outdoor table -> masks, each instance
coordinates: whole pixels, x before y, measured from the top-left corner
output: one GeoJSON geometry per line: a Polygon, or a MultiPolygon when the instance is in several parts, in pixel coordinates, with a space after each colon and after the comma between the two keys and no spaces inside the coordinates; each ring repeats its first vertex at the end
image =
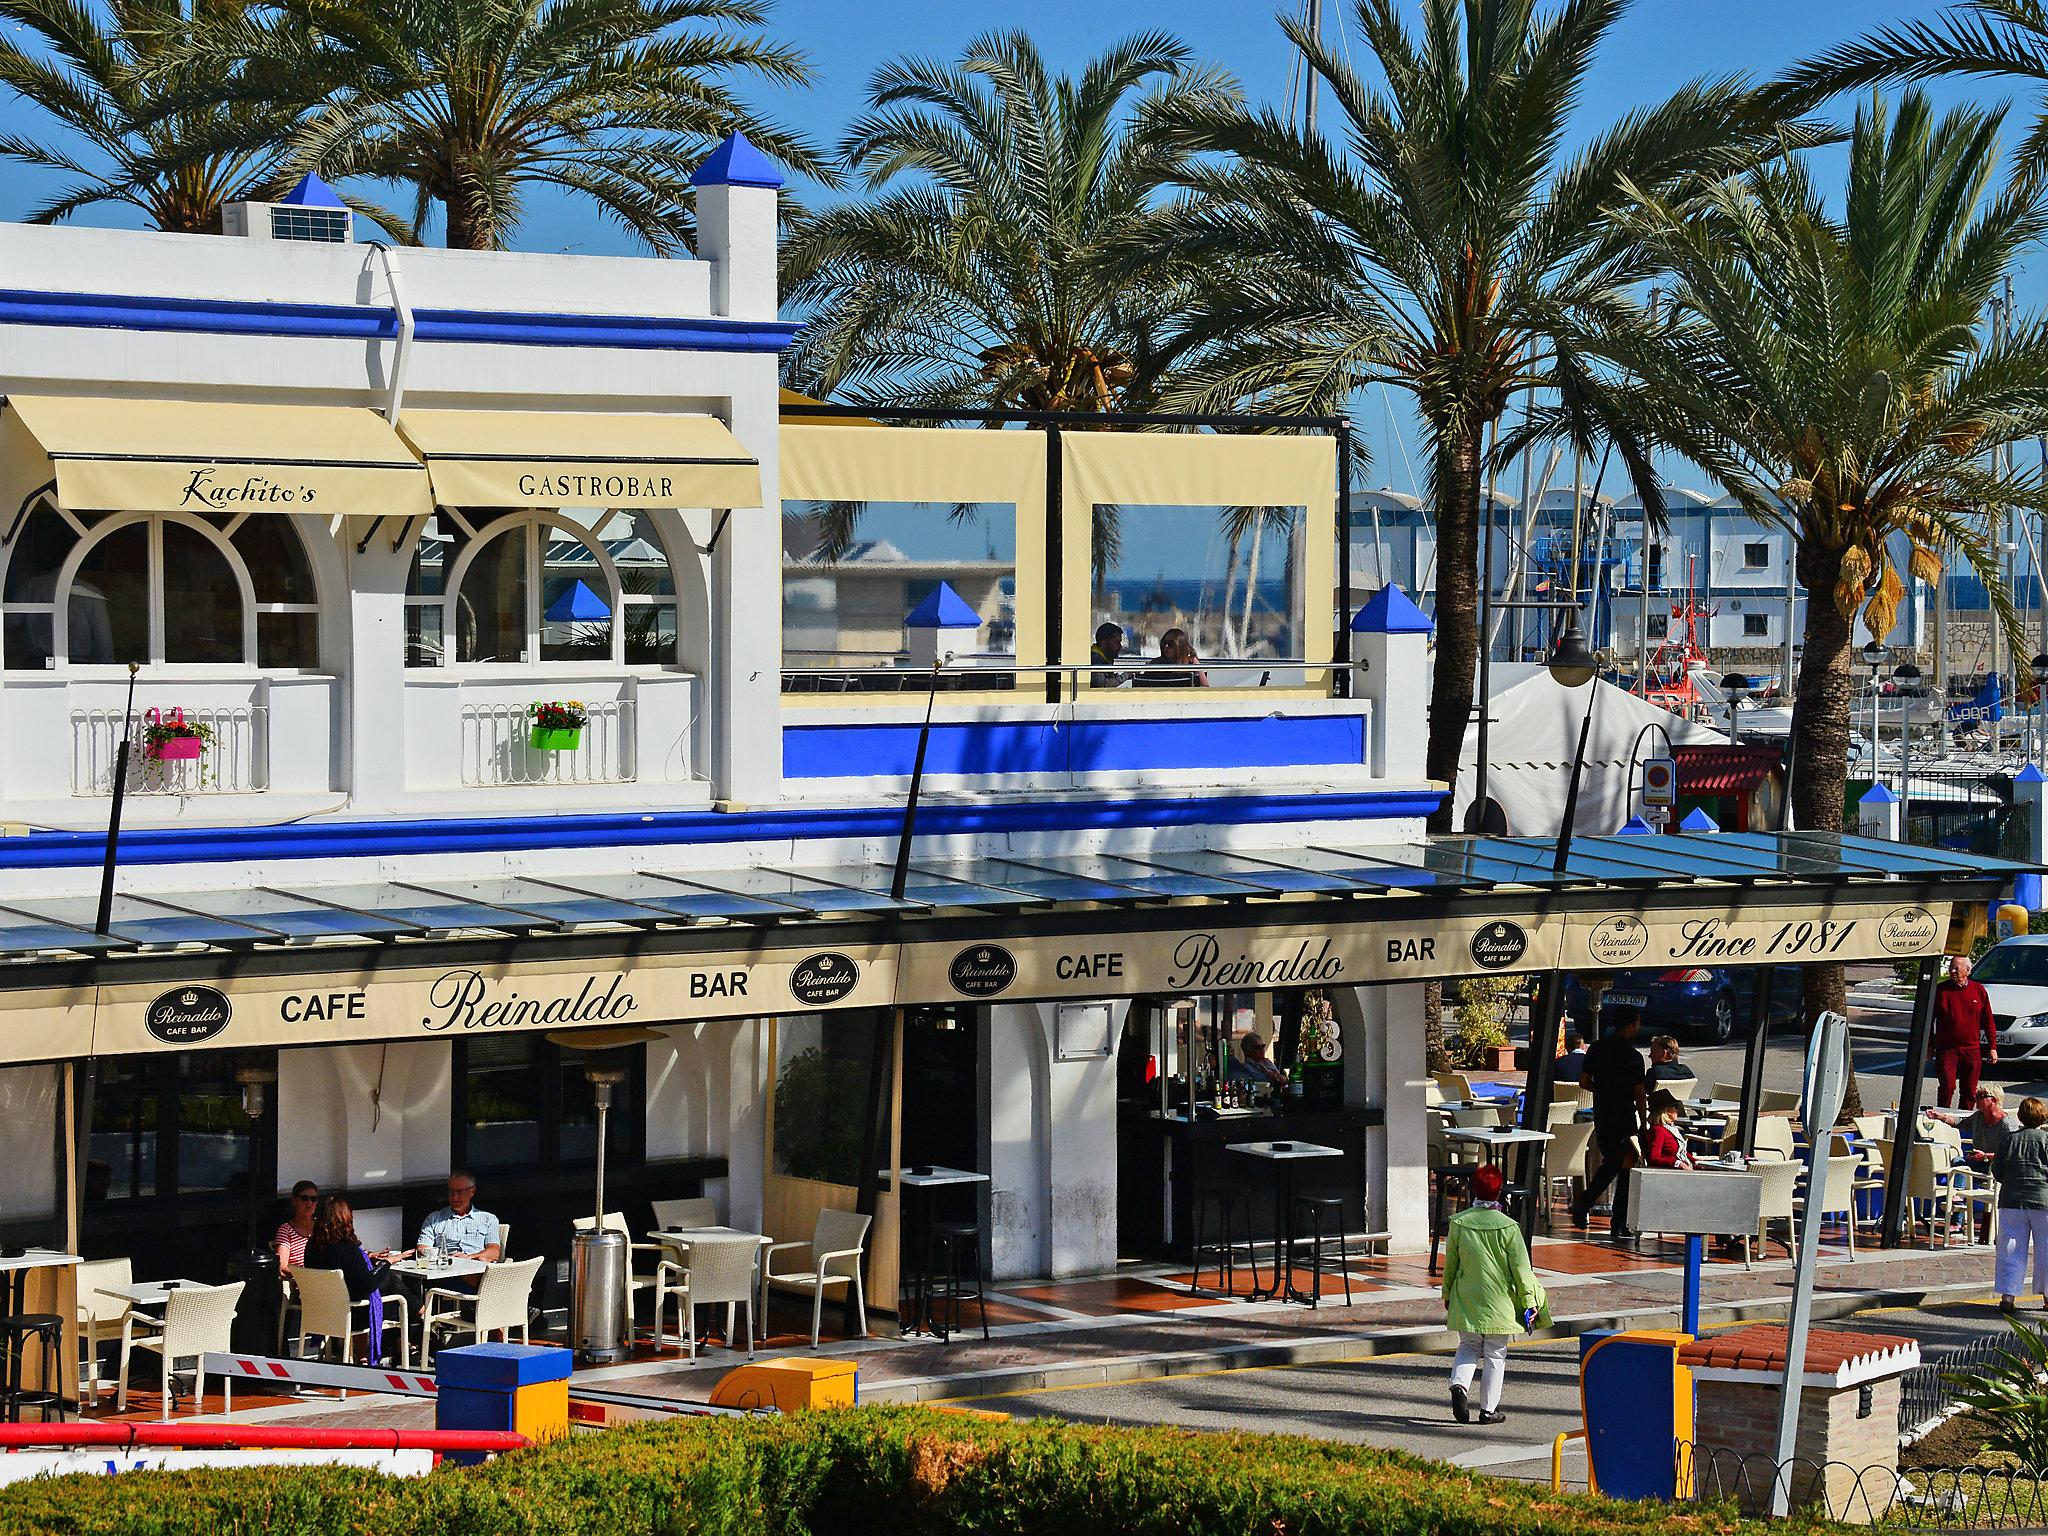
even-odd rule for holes
{"type": "Polygon", "coordinates": [[[210,1289],[202,1283],[186,1279],[169,1280],[136,1282],[126,1286],[104,1288],[106,1294],[124,1299],[135,1305],[148,1308],[162,1307],[173,1291],[184,1289],[210,1289]]]}
{"type": "Polygon", "coordinates": [[[1681,1108],[1689,1112],[1704,1115],[1730,1115],[1738,1113],[1742,1107],[1740,1101],[1706,1097],[1699,1097],[1681,1100],[1681,1108]]]}
{"type": "Polygon", "coordinates": [[[1454,1127],[1445,1131],[1445,1139],[1479,1144],[1487,1147],[1487,1161],[1495,1161],[1494,1148],[1548,1142],[1553,1139],[1553,1133],[1524,1128],[1454,1127]]]}
{"type": "Polygon", "coordinates": [[[1228,1144],[1226,1151],[1276,1162],[1279,1176],[1274,1228],[1275,1232],[1273,1282],[1270,1287],[1250,1292],[1250,1300],[1266,1300],[1276,1295],[1306,1305],[1312,1300],[1293,1286],[1294,1165],[1302,1160],[1343,1156],[1342,1149],[1306,1142],[1261,1141],[1228,1144]]]}
{"type": "Polygon", "coordinates": [[[415,1256],[391,1261],[389,1266],[390,1272],[409,1280],[430,1284],[441,1281],[472,1278],[484,1274],[488,1266],[480,1260],[462,1256],[451,1256],[437,1263],[424,1263],[415,1256]]]}
{"type": "Polygon", "coordinates": [[[894,1181],[901,1191],[918,1191],[918,1201],[904,1200],[903,1227],[910,1241],[905,1245],[915,1261],[915,1268],[899,1282],[899,1296],[907,1291],[911,1301],[908,1312],[901,1320],[901,1335],[920,1333],[945,1340],[950,1337],[937,1329],[932,1314],[933,1193],[940,1188],[991,1183],[988,1174],[936,1165],[902,1169],[880,1171],[879,1177],[894,1181]]]}
{"type": "MultiPolygon", "coordinates": [[[[723,1225],[706,1225],[686,1228],[656,1228],[649,1234],[657,1243],[686,1255],[692,1240],[707,1238],[753,1238],[762,1253],[774,1242],[770,1236],[723,1225]]],[[[768,1293],[764,1275],[757,1255],[756,1287],[759,1293],[757,1316],[757,1330],[765,1336],[768,1293]]]]}

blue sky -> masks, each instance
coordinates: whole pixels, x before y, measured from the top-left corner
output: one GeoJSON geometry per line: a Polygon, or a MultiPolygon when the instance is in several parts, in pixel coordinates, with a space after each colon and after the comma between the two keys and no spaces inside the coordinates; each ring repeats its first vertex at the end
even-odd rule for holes
{"type": "MultiPolygon", "coordinates": [[[[1024,26],[1058,66],[1073,69],[1117,39],[1153,27],[1182,37],[1199,55],[1227,66],[1255,98],[1279,101],[1288,89],[1290,51],[1265,0],[1123,0],[1046,0],[937,5],[928,0],[778,0],[772,16],[773,32],[809,51],[818,79],[807,90],[760,92],[757,105],[829,147],[862,107],[867,82],[878,65],[906,53],[952,56],[970,38],[992,27],[1024,26]]],[[[1577,119],[1583,133],[1596,130],[1628,110],[1660,99],[1690,76],[1745,72],[1762,75],[1866,28],[1934,9],[1904,0],[1637,0],[1599,61],[1577,119]]],[[[628,237],[567,199],[536,194],[516,243],[523,249],[627,254],[635,249],[628,237]]],[[[1375,457],[1374,480],[1408,489],[1415,450],[1400,395],[1384,398],[1360,397],[1353,414],[1375,457]]],[[[51,187],[47,178],[0,164],[0,217],[17,218],[51,187]]],[[[1325,37],[1365,65],[1355,30],[1344,25],[1350,0],[1326,0],[1325,37]]],[[[43,128],[19,103],[0,103],[0,130],[34,135],[43,128]]],[[[2022,307],[2039,303],[2048,254],[2019,276],[2022,307]]],[[[1942,102],[2006,94],[1994,86],[1940,85],[1934,91],[1942,102]]],[[[2016,139],[2035,108],[2031,93],[2021,93],[2007,136],[2016,139]]],[[[1684,484],[1700,480],[1677,466],[1672,476],[1684,484]]],[[[129,222],[108,214],[95,214],[99,222],[129,222]]]]}

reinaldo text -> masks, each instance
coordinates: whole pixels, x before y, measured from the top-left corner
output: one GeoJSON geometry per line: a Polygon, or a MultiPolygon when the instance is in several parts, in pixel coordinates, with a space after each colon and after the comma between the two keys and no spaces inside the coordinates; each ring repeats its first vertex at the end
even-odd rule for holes
{"type": "Polygon", "coordinates": [[[637,1006],[635,998],[622,990],[625,977],[613,975],[608,987],[599,992],[597,979],[587,977],[576,994],[543,999],[524,997],[514,990],[490,1001],[493,984],[473,969],[447,972],[434,982],[428,998],[435,1012],[421,1020],[421,1028],[436,1032],[452,1029],[528,1028],[619,1020],[631,1014],[637,1006]]]}

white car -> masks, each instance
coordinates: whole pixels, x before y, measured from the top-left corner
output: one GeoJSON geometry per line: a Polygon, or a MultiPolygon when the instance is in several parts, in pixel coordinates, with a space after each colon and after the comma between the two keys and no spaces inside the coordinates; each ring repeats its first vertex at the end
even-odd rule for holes
{"type": "Polygon", "coordinates": [[[2008,1075],[2005,1069],[2027,1062],[2048,1062],[2048,934],[2011,937],[1988,949],[1973,968],[1973,977],[1985,986],[1996,1022],[2000,1076],[2008,1075]]]}

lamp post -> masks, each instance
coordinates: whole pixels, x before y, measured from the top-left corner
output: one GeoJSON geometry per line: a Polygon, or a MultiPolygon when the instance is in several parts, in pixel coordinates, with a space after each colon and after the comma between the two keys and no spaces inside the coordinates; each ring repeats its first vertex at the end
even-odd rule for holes
{"type": "Polygon", "coordinates": [[[1729,702],[1729,734],[1731,746],[1739,743],[1737,711],[1742,700],[1750,696],[1755,686],[1747,675],[1731,671],[1721,678],[1720,685],[1729,702]]]}
{"type": "Polygon", "coordinates": [[[1919,668],[1909,660],[1894,668],[1893,678],[1898,687],[1901,707],[1900,714],[1901,757],[1899,794],[1901,806],[1902,830],[1910,841],[1910,748],[1913,704],[1918,694],[1922,675],[1919,668]]]}
{"type": "Polygon", "coordinates": [[[2035,689],[2033,738],[2030,744],[2030,758],[2038,767],[2044,756],[2048,756],[2048,730],[2044,730],[2043,721],[2048,719],[2048,713],[2044,713],[2044,693],[2048,693],[2048,653],[2038,653],[2031,659],[2030,670],[2035,689]]]}
{"type": "Polygon", "coordinates": [[[1862,659],[1869,670],[1872,705],[1870,744],[1871,758],[1870,775],[1873,785],[1878,781],[1880,707],[1880,674],[1887,655],[1886,649],[1880,641],[1873,639],[1862,648],[1862,659]]]}
{"type": "MultiPolygon", "coordinates": [[[[1561,687],[1574,690],[1593,682],[1598,670],[1598,659],[1585,642],[1575,613],[1570,613],[1545,666],[1550,675],[1561,687]]],[[[1587,747],[1592,713],[1598,697],[1598,689],[1589,690],[1588,702],[1571,765],[1567,796],[1562,814],[1553,863],[1554,872],[1562,874],[1566,867],[1574,826],[1584,757],[1587,747]]]]}

